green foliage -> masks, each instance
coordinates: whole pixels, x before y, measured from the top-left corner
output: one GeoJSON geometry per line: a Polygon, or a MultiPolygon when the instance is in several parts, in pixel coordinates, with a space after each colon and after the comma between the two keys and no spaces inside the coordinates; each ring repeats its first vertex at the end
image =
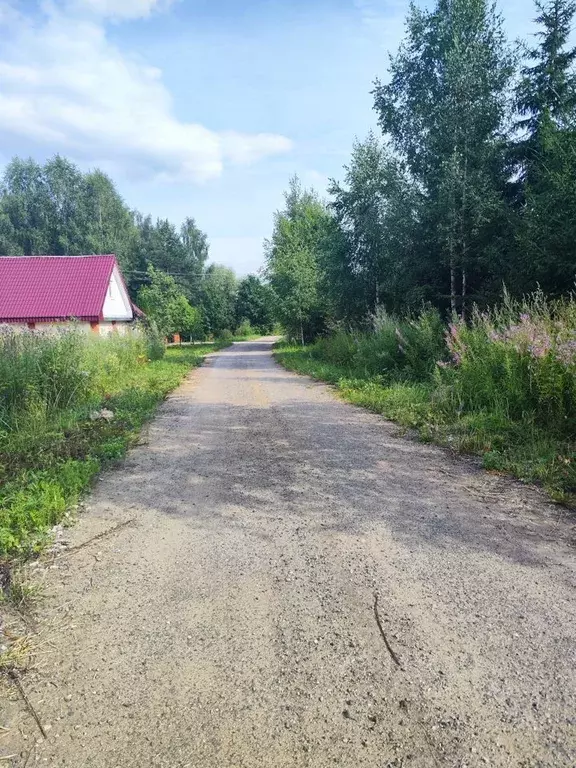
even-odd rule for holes
{"type": "Polygon", "coordinates": [[[212,264],[207,269],[204,278],[202,294],[202,308],[205,327],[206,331],[218,337],[226,330],[234,329],[236,325],[236,299],[238,287],[234,272],[225,266],[212,264]]]}
{"type": "Polygon", "coordinates": [[[234,335],[230,329],[226,328],[219,330],[215,337],[220,346],[225,346],[231,343],[234,339],[234,335]]]}
{"type": "Polygon", "coordinates": [[[239,283],[236,301],[236,320],[239,324],[238,331],[239,335],[250,335],[246,333],[240,333],[240,328],[246,321],[251,327],[250,334],[255,329],[264,334],[271,332],[274,324],[274,304],[275,296],[272,288],[253,275],[249,275],[239,283]]]}
{"type": "Polygon", "coordinates": [[[0,182],[0,255],[36,255],[40,254],[73,255],[97,253],[116,253],[130,292],[134,298],[149,279],[147,271],[150,266],[173,277],[180,293],[194,306],[200,306],[203,278],[209,249],[207,238],[192,218],[187,218],[179,230],[169,221],[160,219],[155,222],[151,218],[129,209],[108,176],[97,169],[84,174],[70,161],[57,155],[42,165],[31,159],[14,158],[6,167],[0,182]]]}
{"type": "Polygon", "coordinates": [[[150,265],[148,269],[148,283],[140,288],[138,295],[139,305],[146,314],[149,322],[154,324],[155,329],[165,336],[176,334],[192,339],[203,337],[202,321],[200,311],[192,306],[180,290],[174,278],[150,265]]]}
{"type": "Polygon", "coordinates": [[[14,414],[39,402],[49,409],[66,408],[84,400],[88,391],[88,373],[84,368],[84,334],[79,330],[45,336],[14,332],[9,326],[1,326],[0,331],[0,425],[10,424],[14,414]]]}
{"type": "Polygon", "coordinates": [[[151,265],[147,271],[148,283],[140,288],[137,298],[138,304],[150,320],[154,322],[159,331],[167,336],[173,332],[172,327],[169,307],[181,294],[173,277],[151,265]]]}
{"type": "Polygon", "coordinates": [[[151,320],[147,320],[143,328],[146,340],[146,353],[149,360],[152,361],[160,360],[164,357],[166,350],[166,345],[164,337],[159,330],[155,322],[151,320]]]}
{"type": "Polygon", "coordinates": [[[137,293],[147,282],[146,270],[150,266],[171,276],[176,284],[179,293],[183,294],[194,306],[198,306],[201,299],[202,283],[205,270],[205,263],[208,257],[208,244],[206,235],[198,229],[193,219],[187,218],[179,231],[170,221],[162,219],[153,222],[152,217],[135,214],[137,237],[133,251],[130,284],[133,293],[137,293]]]}
{"type": "Polygon", "coordinates": [[[6,167],[2,178],[0,202],[0,220],[6,223],[0,230],[5,236],[1,253],[6,254],[53,254],[57,255],[116,252],[122,268],[128,268],[137,234],[132,215],[108,177],[98,170],[84,174],[71,162],[57,155],[42,166],[31,159],[14,158],[6,167]]]}
{"type": "Polygon", "coordinates": [[[184,295],[180,294],[169,301],[167,308],[167,317],[168,325],[172,334],[177,333],[181,336],[194,340],[202,336],[202,324],[200,312],[196,308],[192,307],[184,295]]]}
{"type": "Polygon", "coordinates": [[[350,164],[345,167],[345,183],[330,182],[329,192],[333,199],[330,204],[344,240],[332,246],[328,255],[322,263],[330,277],[325,286],[340,317],[357,322],[383,304],[390,312],[406,304],[407,277],[413,270],[412,222],[415,215],[417,200],[400,163],[371,132],[365,141],[355,143],[350,164]]]}
{"type": "Polygon", "coordinates": [[[373,318],[373,331],[353,334],[340,331],[318,341],[311,352],[321,359],[345,368],[354,376],[367,377],[378,377],[382,380],[424,381],[431,380],[438,362],[446,356],[446,346],[444,340],[444,327],[439,314],[436,310],[428,309],[411,319],[398,319],[380,309],[373,318]]]}
{"type": "Polygon", "coordinates": [[[519,128],[528,133],[528,152],[530,149],[531,137],[537,136],[544,122],[550,120],[558,127],[572,124],[576,105],[576,83],[573,66],[576,61],[576,48],[567,48],[576,12],[576,2],[572,0],[536,0],[538,15],[536,20],[541,28],[537,34],[541,44],[526,51],[531,62],[521,69],[522,76],[517,91],[517,109],[521,116],[519,128]]]}
{"type": "MultiPolygon", "coordinates": [[[[276,293],[276,315],[290,338],[311,340],[330,331],[355,328],[365,332],[378,306],[398,316],[409,315],[424,304],[466,319],[475,306],[488,307],[500,299],[504,285],[518,298],[541,287],[548,296],[561,296],[572,290],[576,277],[576,52],[569,35],[576,15],[576,0],[537,0],[537,43],[530,48],[513,46],[506,38],[502,19],[493,0],[434,0],[424,6],[412,3],[407,15],[405,37],[397,52],[391,55],[388,76],[374,85],[374,105],[384,142],[371,133],[354,147],[342,181],[331,180],[328,189],[330,197],[326,207],[314,192],[302,189],[297,179],[291,180],[284,209],[275,214],[272,238],[266,244],[267,276],[276,293]]],[[[388,355],[386,337],[383,332],[381,355],[388,355]]]]}
{"type": "Polygon", "coordinates": [[[255,335],[255,330],[247,319],[243,319],[236,329],[235,334],[236,337],[249,337],[255,335]]]}
{"type": "Polygon", "coordinates": [[[177,385],[192,365],[197,365],[210,348],[199,346],[169,349],[164,359],[148,362],[146,338],[142,335],[135,336],[99,338],[73,331],[57,335],[45,335],[3,331],[0,340],[1,381],[4,385],[0,392],[0,556],[31,553],[41,543],[44,535],[77,501],[102,466],[123,456],[145,420],[151,417],[162,398],[177,385]],[[112,418],[90,418],[103,408],[112,413],[112,418]],[[12,375],[7,385],[4,373],[11,369],[12,375]]]}
{"type": "Polygon", "coordinates": [[[324,204],[319,200],[313,191],[303,190],[297,177],[291,179],[289,191],[285,195],[285,209],[275,214],[274,229],[271,239],[265,244],[267,277],[276,295],[276,314],[290,336],[301,341],[312,338],[326,325],[320,292],[320,265],[322,250],[326,247],[327,239],[334,223],[324,204]]]}
{"type": "Polygon", "coordinates": [[[486,263],[490,259],[489,240],[504,213],[501,191],[505,179],[500,160],[502,146],[496,137],[504,130],[507,113],[507,90],[513,71],[512,60],[502,29],[502,21],[489,0],[438,0],[430,12],[412,6],[408,16],[406,40],[391,63],[391,81],[386,84],[377,83],[374,94],[380,125],[406,161],[412,174],[427,196],[423,220],[428,247],[444,268],[446,276],[442,292],[450,296],[451,308],[465,314],[468,292],[476,289],[486,263]]]}
{"type": "Polygon", "coordinates": [[[576,75],[574,70],[576,48],[569,46],[570,34],[576,12],[576,3],[571,0],[538,1],[539,44],[528,51],[529,63],[523,67],[521,80],[516,93],[516,106],[520,116],[518,124],[519,139],[512,144],[512,154],[516,165],[515,170],[521,180],[517,193],[516,251],[514,261],[515,277],[509,284],[525,292],[540,287],[548,293],[559,295],[572,288],[575,279],[576,161],[576,75]]]}

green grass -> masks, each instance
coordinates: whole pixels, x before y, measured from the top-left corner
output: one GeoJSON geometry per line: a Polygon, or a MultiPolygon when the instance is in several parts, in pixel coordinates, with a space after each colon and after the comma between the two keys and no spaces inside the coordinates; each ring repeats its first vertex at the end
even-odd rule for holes
{"type": "Polygon", "coordinates": [[[102,468],[120,459],[129,447],[136,442],[143,424],[151,418],[160,402],[179,384],[192,367],[199,365],[206,354],[222,346],[216,345],[170,348],[162,359],[149,362],[118,364],[117,356],[112,356],[104,370],[100,364],[108,347],[100,344],[93,353],[100,355],[94,386],[89,395],[68,407],[48,408],[44,398],[31,398],[25,409],[4,416],[4,430],[0,435],[0,558],[28,557],[45,544],[47,533],[78,501],[102,468]],[[104,407],[113,413],[113,418],[92,420],[90,415],[104,407]]]}
{"type": "Polygon", "coordinates": [[[541,484],[555,501],[571,505],[576,502],[576,444],[571,440],[547,431],[527,412],[516,422],[500,409],[491,410],[485,407],[471,412],[461,411],[448,403],[440,381],[432,378],[425,382],[400,382],[372,375],[365,370],[323,360],[325,346],[322,342],[304,348],[285,344],[278,344],[274,356],[285,368],[334,385],[342,397],[347,401],[382,415],[406,428],[415,429],[421,440],[444,445],[457,452],[481,455],[485,469],[511,474],[522,480],[541,484]]]}

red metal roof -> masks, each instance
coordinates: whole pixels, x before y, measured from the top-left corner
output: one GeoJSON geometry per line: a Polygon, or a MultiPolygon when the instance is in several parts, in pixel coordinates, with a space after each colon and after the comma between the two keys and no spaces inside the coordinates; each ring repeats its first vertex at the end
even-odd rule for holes
{"type": "Polygon", "coordinates": [[[57,321],[72,318],[92,322],[100,320],[108,286],[112,272],[117,263],[115,255],[96,255],[92,256],[54,256],[0,257],[0,322],[30,322],[57,321]]]}

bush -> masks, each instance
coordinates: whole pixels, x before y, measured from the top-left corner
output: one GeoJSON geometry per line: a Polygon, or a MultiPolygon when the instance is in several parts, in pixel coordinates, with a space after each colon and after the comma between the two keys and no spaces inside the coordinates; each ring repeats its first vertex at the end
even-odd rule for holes
{"type": "Polygon", "coordinates": [[[221,343],[230,343],[234,340],[234,336],[232,332],[228,329],[221,329],[216,335],[216,340],[221,343]]]}
{"type": "Polygon", "coordinates": [[[155,323],[153,321],[149,322],[144,331],[147,345],[147,356],[149,360],[153,361],[162,359],[165,355],[166,349],[165,339],[158,329],[155,323]]]}
{"type": "Polygon", "coordinates": [[[356,357],[358,350],[358,341],[352,334],[341,331],[337,331],[330,336],[320,340],[312,347],[312,353],[314,357],[339,366],[352,371],[357,365],[356,357]]]}
{"type": "Polygon", "coordinates": [[[240,337],[246,337],[250,336],[255,335],[255,331],[252,327],[248,319],[243,319],[237,328],[235,332],[235,336],[240,337]]]}
{"type": "Polygon", "coordinates": [[[341,366],[355,375],[366,377],[374,377],[391,382],[424,382],[432,380],[438,359],[448,358],[444,334],[444,326],[438,312],[432,309],[426,309],[417,317],[401,320],[380,311],[373,319],[374,331],[367,333],[350,333],[339,331],[317,342],[312,348],[312,354],[319,359],[341,366]]]}

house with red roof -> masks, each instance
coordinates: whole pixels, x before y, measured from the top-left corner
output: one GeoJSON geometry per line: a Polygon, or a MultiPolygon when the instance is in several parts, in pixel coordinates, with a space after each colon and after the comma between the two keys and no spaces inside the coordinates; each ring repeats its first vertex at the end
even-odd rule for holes
{"type": "Polygon", "coordinates": [[[75,321],[83,328],[104,335],[114,331],[124,333],[141,313],[131,302],[115,255],[0,257],[0,322],[33,329],[44,329],[75,321]]]}

